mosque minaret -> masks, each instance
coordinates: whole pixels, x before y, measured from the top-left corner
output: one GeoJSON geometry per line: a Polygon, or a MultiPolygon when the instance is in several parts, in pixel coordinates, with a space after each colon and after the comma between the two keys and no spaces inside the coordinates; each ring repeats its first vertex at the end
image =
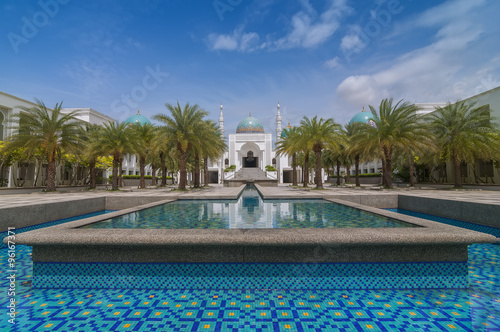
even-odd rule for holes
{"type": "Polygon", "coordinates": [[[280,105],[278,100],[277,109],[276,126],[276,141],[278,141],[281,137],[282,127],[281,122],[282,124],[282,118],[280,112],[280,105]]]}

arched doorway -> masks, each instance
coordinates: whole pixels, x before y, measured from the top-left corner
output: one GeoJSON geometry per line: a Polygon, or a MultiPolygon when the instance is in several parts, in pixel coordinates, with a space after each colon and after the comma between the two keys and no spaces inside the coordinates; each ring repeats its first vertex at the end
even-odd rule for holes
{"type": "Polygon", "coordinates": [[[253,151],[248,151],[246,157],[244,155],[242,162],[242,166],[247,168],[254,167],[258,167],[258,157],[255,157],[253,151]]]}

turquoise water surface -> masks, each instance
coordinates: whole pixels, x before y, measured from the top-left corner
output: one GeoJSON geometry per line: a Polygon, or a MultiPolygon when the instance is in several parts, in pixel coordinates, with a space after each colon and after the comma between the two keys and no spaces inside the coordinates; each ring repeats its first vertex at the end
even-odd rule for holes
{"type": "Polygon", "coordinates": [[[367,228],[402,227],[420,227],[415,225],[360,210],[346,206],[318,199],[267,200],[263,200],[256,189],[249,187],[243,191],[238,200],[181,200],[128,214],[88,225],[81,228],[127,228],[150,229],[231,229],[264,228],[367,228]]]}

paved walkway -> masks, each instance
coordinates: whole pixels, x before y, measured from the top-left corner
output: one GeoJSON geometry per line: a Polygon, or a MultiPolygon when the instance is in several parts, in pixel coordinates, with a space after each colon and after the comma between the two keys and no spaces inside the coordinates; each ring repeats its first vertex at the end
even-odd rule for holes
{"type": "MultiPolygon", "coordinates": [[[[101,190],[90,191],[42,193],[39,191],[30,193],[22,194],[17,193],[0,195],[0,209],[9,207],[20,206],[77,200],[90,197],[115,196],[127,196],[132,197],[141,196],[164,196],[165,198],[176,197],[183,199],[188,199],[221,198],[228,195],[233,197],[239,190],[239,188],[228,188],[221,185],[213,185],[209,188],[205,188],[185,191],[172,191],[173,187],[154,189],[140,189],[124,188],[124,190],[116,192],[101,190]]],[[[318,190],[298,188],[293,188],[287,185],[281,185],[277,187],[264,187],[266,197],[269,195],[277,198],[288,196],[306,198],[318,198],[331,195],[386,195],[399,194],[469,202],[475,202],[487,204],[500,205],[500,191],[494,190],[458,190],[412,189],[403,188],[390,190],[376,190],[366,187],[361,189],[344,187],[339,188],[332,186],[326,185],[324,190],[318,190]]]]}

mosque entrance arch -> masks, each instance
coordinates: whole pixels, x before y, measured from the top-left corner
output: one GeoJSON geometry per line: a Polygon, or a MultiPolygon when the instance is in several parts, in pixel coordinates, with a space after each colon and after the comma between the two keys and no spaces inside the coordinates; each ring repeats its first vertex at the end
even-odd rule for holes
{"type": "Polygon", "coordinates": [[[251,150],[247,152],[246,156],[244,156],[242,162],[242,166],[246,168],[250,168],[253,167],[253,168],[258,167],[258,157],[254,156],[253,150],[252,152],[251,150]]]}

